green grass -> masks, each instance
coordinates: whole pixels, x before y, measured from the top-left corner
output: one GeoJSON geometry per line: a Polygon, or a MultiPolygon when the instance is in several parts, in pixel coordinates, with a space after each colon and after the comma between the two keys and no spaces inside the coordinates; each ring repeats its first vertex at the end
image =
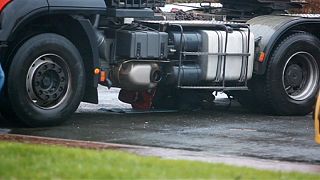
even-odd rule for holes
{"type": "Polygon", "coordinates": [[[52,146],[36,145],[4,142],[0,142],[0,179],[47,179],[45,178],[56,179],[100,178],[107,179],[171,179],[175,178],[202,179],[291,179],[319,179],[320,177],[315,175],[295,173],[289,173],[266,171],[236,167],[219,164],[215,164],[187,161],[164,160],[159,158],[149,157],[142,157],[118,151],[100,151],[52,146]]]}

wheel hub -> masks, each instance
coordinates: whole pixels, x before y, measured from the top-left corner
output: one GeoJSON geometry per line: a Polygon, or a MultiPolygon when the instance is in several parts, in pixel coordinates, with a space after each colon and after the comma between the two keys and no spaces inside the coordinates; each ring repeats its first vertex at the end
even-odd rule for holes
{"type": "Polygon", "coordinates": [[[292,87],[296,87],[300,86],[300,85],[303,81],[303,70],[300,66],[296,64],[293,64],[289,66],[285,74],[285,78],[286,84],[292,86],[292,87]]]}
{"type": "Polygon", "coordinates": [[[302,101],[309,98],[318,91],[317,85],[319,81],[319,67],[317,62],[313,55],[307,52],[300,51],[294,54],[288,59],[286,64],[283,70],[283,76],[282,80],[285,91],[289,97],[293,99],[293,100],[302,101]]]}
{"type": "Polygon", "coordinates": [[[64,99],[68,95],[70,87],[70,71],[67,67],[65,60],[59,56],[54,54],[45,54],[35,60],[29,69],[28,74],[26,80],[26,87],[29,97],[34,104],[41,108],[47,109],[51,109],[57,107],[64,99]]]}
{"type": "Polygon", "coordinates": [[[41,100],[48,101],[54,101],[60,98],[64,89],[65,89],[67,84],[65,83],[64,79],[66,78],[66,74],[63,72],[61,67],[57,64],[53,62],[48,62],[43,64],[35,71],[35,75],[32,81],[33,86],[35,91],[35,93],[41,100]]]}

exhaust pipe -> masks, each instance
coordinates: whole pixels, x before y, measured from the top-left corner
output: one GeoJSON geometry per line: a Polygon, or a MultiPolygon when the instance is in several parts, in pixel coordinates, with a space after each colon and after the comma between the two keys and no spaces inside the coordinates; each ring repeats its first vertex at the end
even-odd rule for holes
{"type": "Polygon", "coordinates": [[[158,69],[154,70],[151,72],[151,77],[150,78],[151,82],[155,83],[159,83],[160,82],[162,78],[161,71],[158,69]]]}

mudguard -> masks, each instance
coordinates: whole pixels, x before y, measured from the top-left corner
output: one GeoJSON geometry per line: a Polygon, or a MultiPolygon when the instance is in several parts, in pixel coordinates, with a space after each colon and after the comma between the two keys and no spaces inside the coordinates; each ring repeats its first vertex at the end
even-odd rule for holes
{"type": "Polygon", "coordinates": [[[38,16],[42,14],[48,13],[48,4],[46,0],[14,0],[7,5],[1,13],[1,15],[0,42],[5,42],[10,40],[10,36],[14,33],[16,29],[22,25],[25,20],[31,17],[38,16]]]}
{"type": "Polygon", "coordinates": [[[0,40],[1,48],[14,38],[15,32],[33,19],[43,15],[52,14],[61,14],[61,13],[73,15],[82,14],[107,14],[106,5],[105,0],[67,0],[69,1],[63,0],[15,0],[10,2],[1,13],[0,24],[0,40]]]}
{"type": "Polygon", "coordinates": [[[98,94],[97,90],[99,77],[98,75],[93,75],[93,70],[97,68],[100,68],[100,63],[98,47],[95,31],[91,23],[88,19],[77,18],[78,21],[81,25],[87,35],[90,44],[92,55],[92,61],[87,69],[92,70],[91,72],[86,72],[87,76],[87,80],[86,91],[83,101],[97,104],[98,102],[98,94]]]}
{"type": "Polygon", "coordinates": [[[247,22],[250,26],[252,32],[256,38],[256,47],[258,51],[256,55],[255,65],[254,66],[254,70],[255,74],[262,75],[266,72],[268,61],[272,57],[272,52],[279,42],[283,36],[287,33],[300,26],[315,24],[320,24],[320,17],[306,17],[300,16],[278,15],[267,15],[265,16],[260,16],[252,19],[247,22]],[[265,57],[263,61],[259,61],[259,55],[260,51],[265,53],[265,57]]]}

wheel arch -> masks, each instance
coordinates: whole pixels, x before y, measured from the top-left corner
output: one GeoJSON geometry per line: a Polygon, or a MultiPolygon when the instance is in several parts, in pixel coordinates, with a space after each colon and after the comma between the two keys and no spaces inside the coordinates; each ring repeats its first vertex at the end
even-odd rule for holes
{"type": "Polygon", "coordinates": [[[45,33],[55,33],[63,36],[70,40],[78,49],[82,57],[85,68],[86,74],[86,85],[85,96],[83,102],[98,103],[98,95],[97,90],[98,82],[98,78],[93,72],[94,69],[100,67],[100,63],[98,50],[96,37],[94,29],[89,19],[81,16],[74,16],[66,14],[55,14],[41,13],[26,19],[21,23],[17,25],[8,38],[8,46],[4,54],[5,60],[3,63],[7,70],[11,63],[10,60],[17,50],[25,41],[34,36],[38,34],[45,33]]]}
{"type": "Polygon", "coordinates": [[[271,58],[273,53],[277,47],[277,45],[283,41],[287,37],[297,32],[304,32],[312,34],[320,39],[320,34],[318,33],[320,30],[320,19],[307,18],[297,17],[292,17],[270,16],[271,18],[275,18],[279,17],[284,19],[275,22],[270,21],[266,22],[265,21],[259,22],[259,18],[252,21],[253,26],[264,24],[270,28],[261,32],[267,32],[265,36],[260,32],[258,32],[253,28],[253,32],[260,40],[256,40],[256,44],[258,44],[258,51],[256,51],[255,74],[260,75],[264,75],[266,72],[268,63],[271,58]],[[260,52],[265,52],[265,57],[261,63],[259,60],[260,52]],[[260,38],[265,38],[264,41],[259,41],[262,39],[260,38]]]}

